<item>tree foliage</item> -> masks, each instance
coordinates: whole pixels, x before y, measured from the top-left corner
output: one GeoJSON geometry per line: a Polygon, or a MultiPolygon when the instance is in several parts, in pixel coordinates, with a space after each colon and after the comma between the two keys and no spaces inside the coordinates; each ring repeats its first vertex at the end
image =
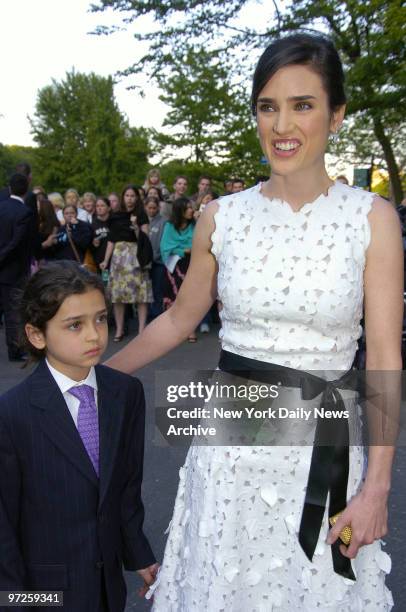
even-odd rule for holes
{"type": "MultiPolygon", "coordinates": [[[[35,167],[36,161],[35,155],[36,151],[34,147],[21,146],[17,145],[5,145],[0,142],[0,186],[6,185],[11,174],[15,172],[16,165],[22,162],[30,163],[31,168],[35,167]]],[[[36,181],[36,177],[34,174],[34,181],[36,181]]]]}
{"type": "Polygon", "coordinates": [[[162,71],[157,77],[157,81],[162,91],[160,99],[170,107],[169,111],[163,123],[163,127],[169,127],[169,132],[160,135],[160,143],[165,146],[187,147],[196,162],[207,162],[211,156],[224,156],[224,122],[227,112],[233,112],[234,102],[232,93],[229,86],[226,67],[219,62],[217,53],[211,53],[203,49],[197,50],[190,46],[183,52],[175,53],[171,59],[171,71],[162,71]]]}
{"type": "Polygon", "coordinates": [[[164,93],[159,98],[171,108],[162,126],[169,128],[168,132],[157,134],[158,144],[164,147],[162,154],[169,150],[169,156],[174,147],[189,152],[188,158],[198,166],[216,164],[221,167],[224,176],[244,173],[247,178],[252,177],[260,170],[259,163],[261,152],[255,133],[254,123],[249,114],[249,106],[246,91],[239,83],[232,83],[229,77],[230,67],[220,61],[218,52],[211,52],[204,49],[188,46],[185,52],[175,53],[172,57],[169,71],[163,71],[157,78],[158,83],[164,93]]]}
{"type": "MultiPolygon", "coordinates": [[[[405,43],[406,23],[406,9],[402,0],[319,0],[296,0],[288,5],[277,1],[263,2],[251,0],[109,0],[101,0],[92,6],[92,11],[102,11],[111,8],[121,14],[126,25],[134,28],[135,38],[150,42],[149,50],[141,59],[124,70],[123,74],[145,72],[159,80],[163,71],[176,72],[175,54],[179,57],[187,52],[191,40],[199,47],[216,54],[220,65],[230,68],[227,77],[229,84],[245,83],[260,52],[274,37],[301,29],[324,32],[331,35],[340,53],[345,65],[349,98],[348,113],[353,119],[352,126],[367,126],[374,149],[378,143],[381,157],[389,173],[394,195],[397,201],[402,197],[398,154],[401,134],[405,124],[401,109],[406,99],[405,43]],[[258,27],[244,26],[244,15],[248,9],[258,12],[258,27]],[[148,30],[137,25],[147,16],[153,17],[153,26],[148,30]]],[[[362,154],[363,145],[360,139],[350,139],[346,141],[350,149],[362,154]]],[[[161,84],[166,92],[165,85],[169,86],[168,103],[174,102],[174,92],[169,90],[173,83],[166,75],[161,84]]],[[[112,30],[100,27],[96,33],[107,34],[112,30]]],[[[246,112],[240,112],[240,123],[246,122],[246,112]]],[[[194,110],[192,104],[189,108],[191,124],[194,110]]],[[[201,92],[207,101],[206,92],[201,92]]]]}
{"type": "Polygon", "coordinates": [[[129,179],[140,180],[148,167],[148,157],[150,150],[148,131],[143,129],[130,128],[126,119],[120,112],[114,97],[112,77],[104,77],[94,74],[83,74],[72,71],[60,82],[54,81],[39,91],[34,115],[31,121],[33,135],[38,146],[36,157],[39,178],[46,188],[54,190],[63,190],[72,185],[80,191],[89,190],[102,193],[120,186],[129,179]]]}

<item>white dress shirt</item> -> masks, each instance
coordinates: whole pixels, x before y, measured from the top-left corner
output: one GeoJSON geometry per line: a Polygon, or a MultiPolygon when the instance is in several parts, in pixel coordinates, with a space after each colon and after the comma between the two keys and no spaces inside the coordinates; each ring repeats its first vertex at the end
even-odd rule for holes
{"type": "Polygon", "coordinates": [[[98,407],[97,394],[98,389],[95,371],[94,367],[91,368],[87,377],[81,381],[75,381],[53,368],[46,359],[46,363],[50,371],[64,398],[70,413],[74,421],[76,428],[78,425],[78,411],[80,403],[80,400],[69,393],[69,389],[75,386],[86,385],[91,386],[95,391],[95,397],[96,407],[98,407]]]}

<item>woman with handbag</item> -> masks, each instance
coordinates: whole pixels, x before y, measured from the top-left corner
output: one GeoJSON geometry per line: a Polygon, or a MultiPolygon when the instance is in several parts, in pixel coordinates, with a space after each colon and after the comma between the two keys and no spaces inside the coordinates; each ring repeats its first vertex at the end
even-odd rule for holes
{"type": "Polygon", "coordinates": [[[148,237],[141,227],[146,225],[145,218],[148,223],[147,215],[138,216],[126,210],[122,210],[111,215],[109,236],[104,260],[100,265],[101,270],[107,269],[110,261],[109,285],[113,307],[116,326],[116,333],[113,342],[120,342],[124,336],[125,304],[137,304],[139,334],[143,330],[146,324],[148,305],[153,302],[152,285],[149,272],[152,260],[152,249],[148,237]]]}
{"type": "Polygon", "coordinates": [[[63,225],[60,231],[55,235],[54,242],[54,258],[59,260],[64,259],[76,261],[83,265],[87,250],[92,241],[93,233],[91,226],[87,222],[81,221],[77,218],[77,210],[75,206],[71,205],[66,205],[63,211],[63,225]]]}

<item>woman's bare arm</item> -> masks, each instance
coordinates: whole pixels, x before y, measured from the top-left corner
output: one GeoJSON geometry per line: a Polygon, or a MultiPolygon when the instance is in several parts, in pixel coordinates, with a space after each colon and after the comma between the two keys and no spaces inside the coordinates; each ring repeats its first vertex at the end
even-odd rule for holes
{"type": "Polygon", "coordinates": [[[108,241],[105,254],[104,261],[99,264],[99,268],[103,270],[107,268],[111,257],[113,253],[114,249],[115,243],[108,241]]]}
{"type": "Polygon", "coordinates": [[[328,542],[332,543],[346,524],[351,524],[353,531],[350,547],[340,546],[342,554],[353,559],[357,554],[360,546],[371,543],[385,535],[387,531],[387,500],[390,487],[394,448],[397,412],[400,401],[400,376],[402,368],[401,351],[401,338],[403,315],[403,251],[399,219],[392,205],[379,198],[375,198],[369,217],[371,228],[371,242],[368,248],[364,275],[365,295],[365,318],[367,353],[366,369],[367,383],[372,383],[372,387],[378,390],[380,395],[374,399],[376,407],[371,404],[367,411],[369,433],[375,440],[369,448],[367,474],[360,493],[351,500],[340,518],[330,532],[328,542]],[[392,414],[385,415],[384,410],[392,410],[392,414]],[[381,435],[382,443],[378,443],[381,435]]]}
{"type": "Polygon", "coordinates": [[[163,355],[185,340],[195,329],[210,308],[217,296],[217,263],[211,252],[211,236],[215,228],[214,215],[218,209],[218,202],[212,202],[205,209],[196,226],[193,241],[191,260],[187,274],[182,284],[176,300],[172,307],[146,327],[144,331],[120,351],[107,361],[106,365],[127,373],[131,373],[163,355]]]}
{"type": "MultiPolygon", "coordinates": [[[[378,198],[374,202],[370,217],[372,234],[371,243],[367,253],[367,261],[365,273],[365,319],[367,352],[366,369],[373,372],[387,372],[387,375],[381,375],[382,382],[394,391],[393,380],[394,374],[402,370],[401,343],[403,316],[403,249],[399,219],[395,209],[387,202],[378,198]]],[[[381,446],[375,445],[370,447],[367,475],[364,488],[382,493],[389,491],[394,447],[390,445],[381,446]]],[[[396,414],[388,414],[388,426],[390,428],[396,418],[396,414]]],[[[393,410],[396,411],[395,403],[400,402],[400,398],[393,397],[393,410]]],[[[376,417],[383,422],[386,416],[382,414],[376,417]]]]}

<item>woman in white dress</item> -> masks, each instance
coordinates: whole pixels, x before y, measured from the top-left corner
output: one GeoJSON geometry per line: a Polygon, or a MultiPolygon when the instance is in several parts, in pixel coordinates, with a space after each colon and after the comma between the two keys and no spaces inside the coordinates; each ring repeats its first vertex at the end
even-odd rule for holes
{"type": "MultiPolygon", "coordinates": [[[[207,205],[196,227],[190,268],[174,305],[108,363],[129,373],[160,356],[185,340],[218,296],[222,303],[221,320],[222,358],[278,365],[293,371],[348,371],[353,363],[364,306],[368,352],[367,370],[401,370],[400,342],[402,319],[403,256],[398,218],[392,206],[373,194],[331,181],[325,169],[324,157],[329,135],[337,133],[344,118],[345,100],[341,62],[332,44],[322,36],[299,34],[275,41],[261,56],[254,78],[252,102],[261,145],[273,171],[269,181],[207,205]]],[[[161,571],[154,587],[154,612],[257,612],[315,610],[342,612],[391,610],[393,598],[385,585],[385,574],[390,571],[390,558],[382,549],[380,540],[387,532],[387,502],[394,449],[390,446],[370,446],[366,471],[362,445],[349,446],[349,470],[345,510],[329,533],[328,513],[323,508],[312,551],[304,553],[302,523],[308,501],[312,448],[308,446],[192,446],[180,474],[180,482],[161,571]],[[338,535],[347,524],[353,529],[349,546],[339,545],[338,535]],[[337,570],[336,560],[347,566],[345,571],[337,570]]],[[[350,393],[347,405],[355,416],[356,401],[350,393]]],[[[330,505],[336,491],[330,489],[330,505]]]]}

